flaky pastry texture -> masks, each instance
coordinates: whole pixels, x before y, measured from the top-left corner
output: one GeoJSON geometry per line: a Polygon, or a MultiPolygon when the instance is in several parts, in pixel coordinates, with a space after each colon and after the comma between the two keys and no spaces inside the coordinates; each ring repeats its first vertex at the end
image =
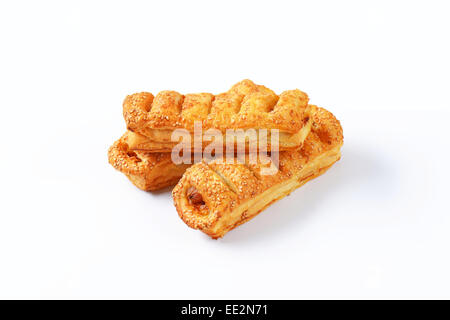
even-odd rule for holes
{"type": "Polygon", "coordinates": [[[149,191],[157,190],[169,186],[175,185],[189,166],[189,164],[183,164],[177,165],[172,162],[171,153],[153,153],[130,150],[128,144],[129,132],[127,132],[108,149],[108,158],[109,162],[113,167],[126,175],[132,183],[142,190],[149,191]]]}
{"type": "MultiPolygon", "coordinates": [[[[171,135],[174,129],[185,129],[192,134],[194,130],[194,121],[201,121],[203,131],[210,129],[216,129],[224,133],[229,129],[276,129],[280,130],[279,146],[280,150],[285,150],[298,148],[306,137],[309,131],[309,113],[308,96],[298,89],[285,91],[278,96],[271,90],[261,85],[257,85],[249,80],[244,80],[234,85],[229,91],[216,95],[208,93],[187,94],[183,95],[175,91],[163,91],[154,96],[148,92],[141,92],[127,96],[123,104],[123,114],[128,129],[147,138],[132,142],[130,148],[136,150],[140,149],[152,152],[169,152],[178,141],[171,141],[171,135]]],[[[204,140],[204,145],[209,143],[204,140]]]]}
{"type": "Polygon", "coordinates": [[[213,162],[207,163],[197,163],[188,169],[173,190],[173,197],[175,206],[180,217],[189,227],[200,230],[214,238],[219,238],[235,227],[251,219],[269,205],[285,196],[308,181],[322,174],[334,163],[340,159],[340,149],[343,143],[343,135],[342,128],[339,122],[331,113],[324,109],[312,106],[311,112],[312,122],[312,128],[301,149],[294,151],[287,151],[279,153],[279,171],[273,175],[260,175],[262,164],[230,164],[213,162]]]}

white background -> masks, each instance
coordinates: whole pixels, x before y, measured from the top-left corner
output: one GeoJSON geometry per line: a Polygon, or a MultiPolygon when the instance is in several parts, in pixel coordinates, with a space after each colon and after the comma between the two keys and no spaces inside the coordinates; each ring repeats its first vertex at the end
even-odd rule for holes
{"type": "Polygon", "coordinates": [[[1,194],[0,199],[0,298],[418,298],[450,298],[449,121],[450,26],[448,2],[426,1],[308,1],[179,1],[141,2],[53,1],[2,1],[0,7],[1,194]],[[188,227],[177,217],[169,190],[151,194],[139,190],[107,163],[107,147],[125,131],[120,105],[127,94],[140,91],[222,92],[246,77],[277,91],[298,88],[308,93],[312,102],[331,110],[342,122],[345,138],[342,159],[323,176],[311,182],[216,242],[188,227]]]}

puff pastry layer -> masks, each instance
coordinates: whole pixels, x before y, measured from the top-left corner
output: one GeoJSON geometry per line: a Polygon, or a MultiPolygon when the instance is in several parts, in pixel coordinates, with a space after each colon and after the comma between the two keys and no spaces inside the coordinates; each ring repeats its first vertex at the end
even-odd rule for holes
{"type": "Polygon", "coordinates": [[[329,112],[324,109],[312,106],[312,126],[311,131],[304,143],[302,148],[296,151],[288,151],[279,153],[279,171],[274,175],[260,175],[261,164],[252,165],[246,164],[228,164],[212,162],[207,164],[203,162],[196,164],[189,168],[175,187],[173,191],[174,204],[180,217],[189,227],[200,230],[214,238],[220,238],[232,229],[254,217],[269,205],[285,196],[308,181],[322,174],[334,163],[340,159],[340,149],[343,143],[343,133],[339,121],[329,112]]]}
{"type": "MultiPolygon", "coordinates": [[[[298,148],[303,142],[310,130],[308,96],[300,90],[291,90],[285,91],[278,96],[271,90],[261,85],[257,85],[249,80],[244,80],[234,85],[228,92],[216,95],[208,93],[189,94],[183,95],[175,91],[163,91],[154,96],[148,92],[142,92],[127,96],[123,104],[123,114],[128,129],[140,135],[139,139],[130,140],[130,148],[134,150],[145,150],[151,152],[170,152],[177,142],[171,142],[171,136],[174,129],[182,128],[190,132],[193,141],[194,121],[201,121],[203,131],[210,129],[216,129],[224,133],[229,129],[279,129],[279,150],[286,150],[298,148]]],[[[209,144],[209,141],[203,141],[203,147],[209,144]]]]}
{"type": "Polygon", "coordinates": [[[179,180],[185,171],[190,165],[186,164],[177,165],[172,162],[170,153],[153,153],[138,151],[134,151],[130,149],[128,144],[129,132],[127,132],[109,148],[108,153],[109,162],[113,167],[126,175],[132,183],[142,190],[149,191],[157,190],[168,186],[175,185],[179,180]]]}

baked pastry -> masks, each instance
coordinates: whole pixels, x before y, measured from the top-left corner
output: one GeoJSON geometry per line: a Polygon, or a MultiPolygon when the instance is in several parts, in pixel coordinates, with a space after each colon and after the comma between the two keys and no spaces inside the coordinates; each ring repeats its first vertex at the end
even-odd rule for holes
{"type": "MultiPolygon", "coordinates": [[[[285,91],[278,96],[271,90],[261,85],[257,85],[249,80],[243,80],[232,87],[229,91],[215,96],[209,93],[188,94],[184,95],[174,91],[162,91],[154,97],[151,93],[143,92],[127,96],[123,104],[123,114],[128,129],[137,134],[130,142],[130,149],[135,150],[145,150],[151,152],[170,152],[179,141],[171,141],[171,136],[174,129],[186,129],[191,139],[192,143],[194,139],[194,121],[200,121],[204,136],[208,129],[216,129],[223,133],[228,129],[268,129],[268,148],[270,148],[270,129],[279,129],[279,150],[290,150],[298,148],[303,142],[310,130],[308,96],[300,90],[291,90],[285,91]]],[[[246,150],[250,144],[254,138],[250,137],[246,142],[246,150]]],[[[203,139],[203,148],[211,142],[203,139]]]]}
{"type": "Polygon", "coordinates": [[[109,162],[113,167],[126,175],[132,183],[142,190],[151,191],[159,189],[176,184],[190,164],[183,164],[177,165],[172,162],[171,153],[153,153],[138,151],[131,151],[128,145],[128,139],[129,133],[127,132],[109,148],[108,153],[109,162]]]}
{"type": "Polygon", "coordinates": [[[279,153],[279,161],[278,172],[273,175],[260,175],[262,164],[227,164],[214,161],[207,164],[203,162],[194,165],[188,169],[173,190],[173,197],[175,206],[180,217],[189,227],[200,230],[215,239],[224,236],[227,232],[252,218],[272,203],[282,198],[308,181],[322,174],[333,164],[340,159],[340,149],[343,143],[343,133],[339,122],[331,113],[324,109],[312,106],[312,128],[301,149],[294,151],[287,151],[279,153]]]}

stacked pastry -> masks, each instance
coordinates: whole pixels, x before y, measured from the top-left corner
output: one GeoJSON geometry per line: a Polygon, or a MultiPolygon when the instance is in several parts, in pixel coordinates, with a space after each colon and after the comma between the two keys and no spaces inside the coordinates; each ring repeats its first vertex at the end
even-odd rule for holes
{"type": "MultiPolygon", "coordinates": [[[[271,90],[246,79],[236,84],[227,92],[216,95],[206,93],[182,95],[174,91],[163,91],[155,96],[145,92],[127,96],[122,109],[128,131],[108,150],[109,162],[117,169],[122,172],[139,188],[150,191],[176,184],[173,193],[174,204],[181,219],[189,226],[202,231],[214,238],[219,238],[235,227],[251,219],[268,206],[324,172],[340,158],[340,149],[343,143],[343,134],[339,121],[327,110],[309,104],[308,96],[299,90],[289,90],[277,95],[271,90]],[[245,160],[230,163],[221,158],[211,161],[204,161],[194,164],[175,164],[172,160],[171,151],[178,144],[171,139],[174,129],[183,129],[194,141],[195,123],[200,123],[203,130],[214,129],[225,134],[227,129],[267,129],[277,129],[279,138],[277,146],[279,150],[277,167],[273,174],[262,174],[262,169],[267,168],[268,162],[259,152],[257,157],[251,157],[253,139],[246,139],[244,153],[234,155],[245,160]]],[[[205,148],[210,142],[203,138],[200,148],[205,148]]],[[[200,151],[192,144],[187,146],[194,153],[200,151]]]]}

